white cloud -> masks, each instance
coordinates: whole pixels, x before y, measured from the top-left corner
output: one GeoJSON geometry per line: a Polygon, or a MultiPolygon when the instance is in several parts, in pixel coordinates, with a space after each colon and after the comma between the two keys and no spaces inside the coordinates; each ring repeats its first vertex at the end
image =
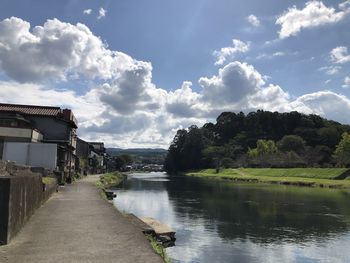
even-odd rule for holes
{"type": "Polygon", "coordinates": [[[248,101],[248,108],[257,109],[261,109],[273,111],[278,111],[283,112],[291,110],[289,103],[290,95],[286,92],[280,87],[276,85],[269,85],[269,86],[259,89],[257,93],[252,95],[250,99],[248,101]]]}
{"type": "MultiPolygon", "coordinates": [[[[31,31],[29,23],[17,18],[11,18],[0,21],[0,72],[17,82],[1,83],[2,98],[4,102],[21,103],[25,104],[30,103],[42,105],[65,105],[73,109],[81,123],[80,130],[86,137],[91,133],[91,137],[118,138],[123,134],[123,142],[116,140],[111,140],[121,145],[132,144],[136,139],[146,141],[149,137],[149,144],[159,145],[164,144],[170,135],[165,134],[165,128],[160,129],[153,121],[160,116],[166,114],[165,105],[168,95],[167,91],[156,88],[152,81],[152,67],[151,63],[136,60],[121,52],[109,50],[105,44],[84,25],[80,24],[74,25],[62,22],[56,19],[47,21],[44,25],[35,27],[31,31]],[[70,81],[71,76],[92,81],[93,88],[84,94],[76,94],[75,92],[56,89],[45,89],[44,86],[49,86],[61,81],[70,81]],[[128,133],[126,128],[127,124],[133,127],[128,133]],[[131,121],[133,118],[146,121],[131,121]],[[125,124],[117,128],[118,123],[125,124]],[[153,132],[148,131],[149,127],[153,132]],[[90,108],[85,105],[90,104],[90,108]],[[140,129],[136,129],[138,124],[140,129]],[[140,132],[141,127],[144,132],[140,132]]],[[[173,128],[178,127],[183,120],[175,120],[168,126],[173,128]]],[[[168,119],[167,115],[164,119],[168,119]]]]}
{"type": "Polygon", "coordinates": [[[345,77],[344,82],[345,83],[341,86],[344,88],[349,88],[350,86],[350,78],[349,76],[345,77]]]}
{"type": "Polygon", "coordinates": [[[83,13],[87,15],[90,15],[92,13],[92,9],[86,9],[82,11],[84,12],[83,13]]]}
{"type": "Polygon", "coordinates": [[[258,71],[255,70],[253,66],[247,64],[236,61],[230,63],[224,67],[219,70],[218,75],[211,78],[203,77],[199,79],[199,83],[203,89],[203,99],[208,102],[212,105],[225,105],[238,102],[249,95],[254,93],[266,83],[263,78],[258,71]]]}
{"type": "Polygon", "coordinates": [[[283,56],[286,54],[283,52],[276,52],[271,55],[275,56],[283,56]]]}
{"type": "Polygon", "coordinates": [[[154,88],[151,81],[152,77],[151,73],[152,71],[152,67],[150,63],[146,62],[139,61],[135,61],[133,66],[126,70],[122,72],[121,76],[116,78],[109,83],[105,83],[100,89],[100,98],[102,102],[111,106],[116,112],[123,114],[130,114],[139,109],[146,109],[150,102],[153,105],[151,97],[147,93],[148,89],[154,88]]]}
{"type": "Polygon", "coordinates": [[[107,108],[102,104],[100,102],[97,95],[96,90],[92,90],[83,95],[79,95],[75,92],[71,90],[57,90],[45,87],[43,85],[33,84],[22,84],[11,81],[10,82],[0,81],[0,95],[2,103],[12,103],[36,105],[59,106],[73,109],[74,113],[78,118],[79,126],[88,126],[97,121],[100,115],[107,108]]]}
{"type": "Polygon", "coordinates": [[[343,64],[349,62],[350,62],[350,54],[349,56],[347,47],[343,46],[341,46],[334,48],[330,53],[331,61],[338,64],[343,64]]]}
{"type": "Polygon", "coordinates": [[[88,140],[104,140],[108,146],[127,147],[167,147],[177,130],[195,124],[200,126],[208,121],[212,121],[223,111],[249,111],[259,109],[285,111],[297,110],[307,113],[316,113],[345,122],[350,118],[345,112],[350,112],[350,103],[347,97],[331,92],[319,92],[305,95],[292,101],[290,94],[277,85],[266,84],[267,79],[251,65],[237,61],[232,62],[219,69],[217,74],[211,77],[203,77],[199,79],[200,88],[197,92],[187,80],[177,90],[173,91],[157,88],[152,79],[152,63],[137,60],[123,53],[111,50],[84,25],[64,23],[56,19],[47,21],[44,25],[35,27],[31,31],[29,23],[17,18],[10,18],[0,22],[0,74],[6,74],[11,81],[0,81],[0,96],[5,103],[13,103],[47,105],[55,105],[72,109],[79,120],[78,134],[88,140]],[[87,80],[91,88],[79,92],[57,88],[56,84],[62,81],[69,81],[72,75],[76,75],[82,80],[87,80]],[[335,114],[331,109],[342,114],[335,114]]]}
{"type": "Polygon", "coordinates": [[[250,65],[238,62],[233,62],[218,71],[218,75],[208,80],[212,86],[204,86],[202,91],[196,92],[191,89],[192,83],[186,82],[177,90],[170,92],[152,87],[147,87],[146,93],[158,102],[158,108],[148,108],[136,106],[137,110],[129,114],[123,114],[114,109],[111,104],[103,102],[100,98],[101,87],[96,87],[84,94],[80,95],[73,91],[67,90],[50,89],[39,84],[21,84],[14,82],[0,82],[0,96],[5,103],[13,103],[45,105],[54,105],[72,108],[79,121],[78,135],[88,140],[104,140],[108,146],[129,147],[167,147],[177,129],[187,127],[193,124],[200,126],[209,120],[213,120],[222,110],[239,111],[248,111],[260,109],[285,112],[286,111],[296,110],[306,113],[316,113],[329,118],[348,123],[350,118],[350,100],[345,96],[328,91],[322,91],[304,95],[294,100],[279,86],[270,84],[266,86],[261,74],[250,65]],[[238,92],[244,95],[225,101],[221,95],[226,96],[241,88],[248,90],[238,92]],[[215,88],[215,93],[221,96],[214,100],[206,98],[207,92],[206,88],[215,88]],[[238,83],[245,84],[237,87],[238,83]]]}
{"type": "Polygon", "coordinates": [[[109,50],[99,37],[94,35],[87,26],[79,23],[75,25],[62,22],[57,19],[47,20],[43,26],[35,26],[30,32],[30,24],[22,19],[11,17],[0,22],[0,69],[11,78],[20,82],[36,82],[49,79],[60,80],[66,80],[69,76],[79,74],[91,79],[97,78],[102,79],[110,79],[115,77],[119,74],[121,70],[128,68],[134,64],[134,60],[126,54],[109,50]]]}
{"type": "Polygon", "coordinates": [[[254,15],[252,14],[250,15],[246,18],[249,23],[253,26],[255,27],[259,27],[260,25],[260,20],[254,15]]]}
{"type": "Polygon", "coordinates": [[[349,98],[343,95],[335,93],[331,91],[321,91],[313,93],[304,95],[296,99],[294,103],[301,103],[310,109],[312,109],[312,112],[319,115],[348,124],[350,123],[350,102],[349,98]]]}
{"type": "Polygon", "coordinates": [[[322,1],[308,1],[303,9],[298,9],[295,5],[276,19],[276,24],[280,25],[281,29],[279,32],[279,38],[285,38],[296,35],[303,29],[316,27],[328,24],[333,24],[338,22],[342,20],[345,16],[349,14],[350,10],[348,3],[349,1],[344,2],[338,6],[340,10],[337,11],[334,7],[326,7],[322,1]]]}
{"type": "Polygon", "coordinates": [[[350,7],[350,0],[348,0],[344,2],[339,4],[340,5],[338,5],[341,10],[348,10],[350,7]]]}
{"type": "Polygon", "coordinates": [[[235,54],[240,53],[244,53],[248,51],[250,46],[250,42],[245,43],[242,41],[237,39],[233,39],[232,42],[232,46],[221,48],[220,51],[214,51],[213,54],[216,58],[216,59],[215,65],[221,65],[229,58],[234,56],[235,54]]]}
{"type": "Polygon", "coordinates": [[[100,7],[99,11],[99,15],[98,15],[97,19],[100,19],[106,16],[107,10],[101,7],[100,7]]]}
{"type": "Polygon", "coordinates": [[[260,109],[275,111],[286,112],[296,110],[308,114],[314,113],[332,119],[345,123],[350,123],[350,101],[346,96],[329,91],[322,91],[306,94],[293,100],[289,94],[280,87],[272,84],[266,85],[263,77],[253,66],[235,61],[220,69],[218,75],[208,78],[200,78],[199,83],[203,88],[202,94],[203,94],[202,100],[210,105],[208,112],[213,111],[220,112],[220,110],[241,111],[248,111],[260,109]],[[348,114],[344,114],[344,112],[349,112],[348,114]]]}
{"type": "Polygon", "coordinates": [[[340,66],[325,66],[320,68],[319,67],[319,71],[323,71],[328,75],[336,75],[338,72],[339,74],[339,72],[341,68],[340,66]]]}
{"type": "Polygon", "coordinates": [[[200,102],[202,95],[193,91],[191,87],[192,87],[192,83],[188,81],[184,81],[180,89],[175,90],[174,92],[170,91],[167,97],[166,110],[174,116],[185,117],[190,117],[199,116],[204,114],[206,108],[204,105],[200,105],[200,102]]]}
{"type": "Polygon", "coordinates": [[[273,59],[271,58],[286,56],[286,53],[285,52],[277,51],[279,52],[275,52],[271,54],[264,53],[260,54],[255,58],[257,59],[273,59]]]}

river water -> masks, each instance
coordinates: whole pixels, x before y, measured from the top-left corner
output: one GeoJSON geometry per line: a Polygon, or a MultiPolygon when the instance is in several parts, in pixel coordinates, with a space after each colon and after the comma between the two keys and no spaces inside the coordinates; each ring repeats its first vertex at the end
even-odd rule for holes
{"type": "Polygon", "coordinates": [[[139,216],[152,217],[172,227],[176,232],[176,246],[166,249],[167,253],[173,262],[241,262],[350,262],[350,192],[346,191],[314,188],[285,186],[263,184],[239,183],[218,180],[180,176],[168,176],[163,173],[134,173],[118,189],[114,204],[119,210],[139,216]]]}

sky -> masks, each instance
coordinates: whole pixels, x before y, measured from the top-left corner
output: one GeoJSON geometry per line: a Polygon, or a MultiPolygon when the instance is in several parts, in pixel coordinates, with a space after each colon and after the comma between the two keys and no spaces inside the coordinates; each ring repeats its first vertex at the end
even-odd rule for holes
{"type": "Polygon", "coordinates": [[[314,113],[350,125],[350,0],[333,1],[223,0],[150,0],[146,1],[134,0],[63,0],[59,1],[27,0],[1,0],[0,23],[0,103],[11,103],[56,106],[72,109],[79,121],[78,136],[89,141],[104,141],[107,147],[136,148],[168,148],[177,130],[192,125],[202,126],[206,122],[213,122],[222,111],[248,112],[260,109],[281,112],[298,111],[308,114],[314,113]]]}

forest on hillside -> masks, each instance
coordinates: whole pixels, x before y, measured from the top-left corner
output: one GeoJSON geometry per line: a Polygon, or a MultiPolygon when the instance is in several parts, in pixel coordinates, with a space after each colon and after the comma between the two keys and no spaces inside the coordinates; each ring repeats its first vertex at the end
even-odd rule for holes
{"type": "Polygon", "coordinates": [[[178,130],[169,148],[165,161],[165,170],[169,173],[208,168],[251,167],[325,167],[350,166],[350,126],[326,119],[314,114],[308,115],[297,112],[282,113],[259,110],[248,114],[229,112],[224,112],[216,119],[216,123],[206,123],[203,127],[191,126],[187,129],[178,130]]]}

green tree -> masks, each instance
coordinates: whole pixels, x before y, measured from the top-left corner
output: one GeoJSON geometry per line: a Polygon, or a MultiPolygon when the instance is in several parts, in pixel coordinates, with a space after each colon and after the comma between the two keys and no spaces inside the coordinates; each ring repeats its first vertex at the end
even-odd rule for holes
{"type": "Polygon", "coordinates": [[[318,130],[317,133],[319,137],[320,143],[321,145],[325,145],[334,149],[334,148],[337,144],[340,141],[342,132],[337,130],[335,127],[323,127],[318,130]]]}
{"type": "Polygon", "coordinates": [[[288,152],[293,151],[300,154],[302,152],[305,150],[305,146],[306,144],[304,140],[299,136],[295,135],[286,135],[277,143],[278,149],[283,152],[288,152]]]}
{"type": "Polygon", "coordinates": [[[350,134],[348,133],[343,133],[342,136],[342,138],[339,143],[336,147],[335,154],[338,164],[338,165],[343,166],[348,166],[350,163],[350,134]]]}
{"type": "Polygon", "coordinates": [[[133,158],[128,154],[122,154],[121,156],[120,154],[120,159],[121,157],[124,161],[126,165],[128,165],[132,163],[133,162],[133,158]]]}
{"type": "Polygon", "coordinates": [[[257,147],[253,149],[248,149],[247,156],[248,154],[248,165],[254,167],[271,167],[276,156],[278,152],[277,146],[273,140],[258,140],[256,143],[257,147]]]}
{"type": "Polygon", "coordinates": [[[210,146],[205,149],[204,149],[202,153],[204,157],[205,157],[212,160],[215,164],[216,171],[217,173],[219,172],[222,161],[226,154],[226,150],[225,147],[219,146],[210,146]]]}
{"type": "Polygon", "coordinates": [[[126,164],[124,159],[119,156],[117,156],[113,159],[115,159],[116,169],[119,170],[123,170],[126,164]]]}
{"type": "Polygon", "coordinates": [[[272,154],[277,153],[278,150],[274,141],[270,140],[258,140],[256,144],[257,144],[257,147],[253,149],[249,149],[248,152],[248,156],[251,157],[255,157],[259,156],[272,154]]]}

